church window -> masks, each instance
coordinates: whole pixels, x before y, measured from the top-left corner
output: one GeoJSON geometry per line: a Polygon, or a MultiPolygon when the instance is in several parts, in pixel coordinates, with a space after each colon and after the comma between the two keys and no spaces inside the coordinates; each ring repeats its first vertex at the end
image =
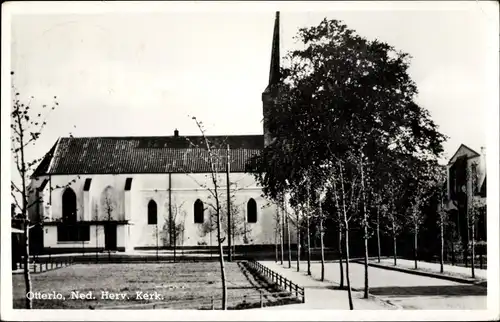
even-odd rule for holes
{"type": "Polygon", "coordinates": [[[90,190],[91,182],[92,179],[91,178],[87,178],[85,181],[84,185],[84,189],[82,190],[87,191],[89,191],[90,190]]]}
{"type": "Polygon", "coordinates": [[[67,188],[64,192],[62,198],[62,218],[63,222],[69,223],[73,223],[76,222],[76,215],[77,207],[76,195],[72,189],[71,188],[67,188]]]}
{"type": "Polygon", "coordinates": [[[154,200],[150,200],[148,204],[148,224],[151,225],[156,225],[157,223],[157,205],[155,201],[154,200]]]}
{"type": "Polygon", "coordinates": [[[204,221],[204,206],[202,201],[198,199],[197,199],[194,204],[194,222],[197,223],[203,223],[204,221]]]}
{"type": "Polygon", "coordinates": [[[131,190],[132,178],[127,178],[125,184],[125,191],[129,191],[131,190]]]}
{"type": "Polygon", "coordinates": [[[250,223],[256,223],[257,221],[257,206],[256,201],[252,198],[248,201],[247,206],[247,222],[250,223]]]}

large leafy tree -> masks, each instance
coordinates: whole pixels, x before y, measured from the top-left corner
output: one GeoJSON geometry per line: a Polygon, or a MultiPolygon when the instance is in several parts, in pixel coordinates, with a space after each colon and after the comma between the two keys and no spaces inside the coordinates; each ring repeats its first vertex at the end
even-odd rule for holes
{"type": "MultiPolygon", "coordinates": [[[[292,191],[292,201],[303,204],[306,200],[306,189],[301,183],[307,178],[314,189],[322,190],[332,175],[332,165],[342,162],[346,171],[345,183],[358,182],[362,206],[356,208],[365,229],[364,239],[368,238],[368,225],[371,206],[367,204],[371,199],[380,201],[381,187],[387,179],[379,180],[380,171],[389,174],[411,172],[412,164],[401,160],[413,159],[424,160],[434,160],[443,152],[442,143],[446,138],[440,132],[427,111],[416,103],[417,86],[408,74],[410,56],[379,40],[368,40],[357,34],[340,21],[323,19],[318,26],[299,29],[296,40],[303,44],[303,48],[289,52],[281,72],[282,79],[275,89],[278,94],[273,109],[268,115],[268,130],[273,140],[264,149],[262,153],[251,161],[250,166],[268,197],[275,199],[292,186],[297,188],[292,191]]],[[[395,178],[390,182],[400,182],[399,189],[406,180],[395,178]]],[[[368,288],[367,278],[364,289],[368,288]]]]}

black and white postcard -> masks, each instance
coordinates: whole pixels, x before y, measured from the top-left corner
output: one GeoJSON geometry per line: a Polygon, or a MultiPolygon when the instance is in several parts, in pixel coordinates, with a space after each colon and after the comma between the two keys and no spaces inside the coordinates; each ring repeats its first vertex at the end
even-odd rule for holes
{"type": "Polygon", "coordinates": [[[1,316],[7,320],[358,320],[498,320],[498,230],[499,4],[493,1],[199,2],[73,2],[10,2],[2,4],[2,165],[1,316]]]}

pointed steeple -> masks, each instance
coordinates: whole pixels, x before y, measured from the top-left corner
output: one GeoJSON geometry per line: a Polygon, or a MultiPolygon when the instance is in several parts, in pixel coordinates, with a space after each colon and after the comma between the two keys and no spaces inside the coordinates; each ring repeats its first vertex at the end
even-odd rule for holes
{"type": "Polygon", "coordinates": [[[268,145],[272,140],[270,133],[269,134],[268,121],[269,115],[274,109],[275,104],[274,99],[278,97],[277,89],[273,86],[279,84],[281,78],[280,65],[280,13],[276,11],[271,54],[271,58],[269,78],[269,82],[266,88],[262,94],[263,108],[264,145],[268,145]]]}
{"type": "Polygon", "coordinates": [[[269,86],[274,85],[278,83],[280,79],[280,21],[280,15],[279,10],[276,14],[274,28],[272,45],[271,60],[270,67],[269,82],[269,86]]]}

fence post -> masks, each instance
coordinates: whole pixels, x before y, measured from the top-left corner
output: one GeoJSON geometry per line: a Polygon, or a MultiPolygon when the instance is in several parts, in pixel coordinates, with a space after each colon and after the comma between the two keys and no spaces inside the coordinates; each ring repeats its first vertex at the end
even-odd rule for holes
{"type": "Polygon", "coordinates": [[[51,260],[51,269],[53,269],[53,262],[51,260]]]}
{"type": "Polygon", "coordinates": [[[263,297],[262,290],[260,290],[260,306],[262,309],[263,305],[263,297]]]}
{"type": "Polygon", "coordinates": [[[211,309],[214,310],[214,298],[212,295],[211,300],[211,309]]]}
{"type": "Polygon", "coordinates": [[[299,285],[295,284],[295,290],[296,296],[298,299],[298,286],[299,285]]]}
{"type": "Polygon", "coordinates": [[[34,273],[36,273],[36,263],[32,263],[34,264],[34,273]]]}
{"type": "Polygon", "coordinates": [[[44,263],[46,264],[46,272],[48,269],[48,262],[44,263]]]}

